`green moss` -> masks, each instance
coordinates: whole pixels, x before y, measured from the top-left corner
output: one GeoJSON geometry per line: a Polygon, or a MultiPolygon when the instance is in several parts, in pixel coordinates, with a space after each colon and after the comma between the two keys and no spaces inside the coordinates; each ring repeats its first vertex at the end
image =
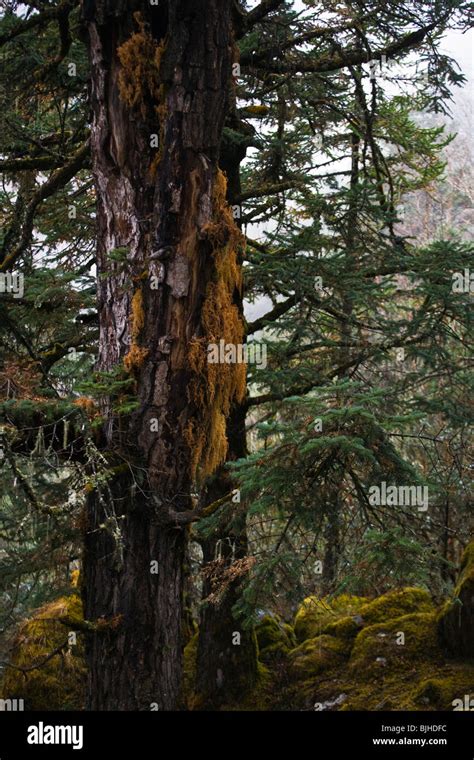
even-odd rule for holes
{"type": "Polygon", "coordinates": [[[465,548],[461,563],[460,574],[455,592],[456,596],[458,593],[466,581],[474,579],[474,540],[465,548]]]}
{"type": "Polygon", "coordinates": [[[441,660],[441,656],[436,633],[436,615],[432,612],[405,615],[386,622],[368,626],[359,633],[354,643],[350,661],[350,666],[353,671],[365,675],[369,673],[384,673],[407,666],[415,669],[418,663],[427,659],[441,660]],[[399,635],[404,633],[404,639],[399,635]]]}
{"type": "Polygon", "coordinates": [[[183,653],[183,687],[184,699],[190,709],[194,708],[197,701],[195,691],[196,669],[199,634],[196,632],[185,647],[183,653]]]}
{"type": "Polygon", "coordinates": [[[474,694],[474,666],[470,664],[453,663],[439,664],[426,659],[418,662],[410,668],[405,668],[381,675],[377,678],[373,677],[364,678],[359,675],[357,680],[341,682],[337,688],[346,692],[348,697],[341,709],[345,710],[407,710],[411,711],[428,710],[454,710],[453,700],[458,699],[464,700],[465,696],[474,694]]]}
{"type": "Polygon", "coordinates": [[[463,700],[466,695],[474,695],[474,665],[466,665],[461,667],[450,664],[444,674],[424,679],[420,681],[413,695],[414,702],[419,705],[440,710],[453,710],[453,700],[459,699],[463,700]]]}
{"type": "Polygon", "coordinates": [[[291,626],[285,624],[276,616],[266,615],[257,625],[255,629],[258,644],[260,660],[264,662],[270,662],[275,659],[281,659],[287,656],[289,652],[295,645],[295,639],[294,632],[291,626]]]}
{"type": "Polygon", "coordinates": [[[260,651],[273,644],[279,642],[282,638],[283,633],[280,622],[277,618],[270,615],[265,615],[257,625],[256,624],[255,630],[260,651]]]}
{"type": "Polygon", "coordinates": [[[331,623],[323,628],[323,633],[347,640],[353,640],[358,633],[363,625],[360,616],[356,615],[357,616],[344,617],[334,623],[331,623]]]}
{"type": "Polygon", "coordinates": [[[305,641],[290,653],[290,668],[291,674],[295,677],[305,677],[314,676],[339,664],[347,658],[348,650],[345,642],[332,636],[324,634],[305,641]]]}
{"type": "Polygon", "coordinates": [[[284,630],[292,648],[296,647],[297,642],[296,639],[294,628],[290,624],[284,623],[283,626],[283,630],[284,630]]]}
{"type": "Polygon", "coordinates": [[[370,625],[406,614],[417,612],[431,612],[434,608],[431,598],[427,591],[417,588],[405,588],[398,590],[392,591],[374,600],[370,600],[364,597],[345,595],[332,598],[325,598],[309,597],[304,600],[295,617],[295,631],[298,643],[324,633],[328,633],[332,635],[353,638],[363,626],[370,625]]]}
{"type": "Polygon", "coordinates": [[[297,641],[301,643],[306,640],[321,634],[324,628],[329,625],[336,622],[341,618],[356,614],[363,605],[368,601],[367,598],[348,595],[341,595],[331,599],[327,597],[320,599],[314,596],[307,597],[303,602],[296,614],[294,628],[297,641]]]}
{"type": "MultiPolygon", "coordinates": [[[[474,696],[474,661],[446,661],[438,636],[439,621],[451,604],[445,605],[441,613],[436,610],[428,593],[422,589],[407,588],[387,593],[373,600],[345,597],[334,600],[307,598],[297,614],[298,634],[304,636],[315,627],[319,635],[307,639],[289,654],[286,675],[282,690],[274,686],[270,709],[312,710],[318,702],[324,709],[341,710],[453,710],[458,699],[461,707],[465,698],[474,696]]],[[[460,579],[456,588],[459,594],[471,580],[474,553],[471,548],[463,562],[460,579]]],[[[469,656],[473,658],[472,635],[469,656]]]]}
{"type": "Polygon", "coordinates": [[[409,587],[403,589],[391,591],[369,602],[360,608],[359,613],[363,620],[363,625],[370,625],[388,620],[412,613],[421,612],[434,612],[434,606],[431,597],[428,592],[422,589],[409,587]]]}
{"type": "Polygon", "coordinates": [[[50,603],[41,608],[20,626],[13,643],[12,665],[26,669],[41,663],[41,667],[25,672],[8,667],[3,684],[2,699],[24,699],[26,710],[82,710],[84,705],[85,671],[83,635],[76,633],[76,644],[68,646],[68,635],[75,621],[80,623],[83,619],[81,600],[76,593],[50,603]],[[58,648],[58,653],[45,662],[46,658],[58,648]],[[67,618],[68,624],[60,623],[63,618],[67,618]]]}

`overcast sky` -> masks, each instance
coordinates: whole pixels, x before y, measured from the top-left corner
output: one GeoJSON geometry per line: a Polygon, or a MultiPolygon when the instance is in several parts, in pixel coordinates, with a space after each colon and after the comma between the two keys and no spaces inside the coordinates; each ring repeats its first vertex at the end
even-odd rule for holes
{"type": "MultiPolygon", "coordinates": [[[[474,135],[474,30],[470,29],[464,34],[459,31],[451,31],[446,34],[441,48],[441,52],[450,56],[456,60],[468,81],[463,88],[455,88],[455,99],[451,109],[454,117],[460,112],[464,117],[468,116],[470,127],[470,133],[474,135]]],[[[271,301],[267,298],[259,298],[254,304],[245,303],[245,315],[250,322],[263,314],[271,308],[271,301]]],[[[295,0],[295,6],[304,7],[299,0],[295,0]]],[[[474,137],[473,139],[473,153],[474,151],[474,137]]],[[[257,0],[253,5],[258,5],[257,0]]]]}
{"type": "Polygon", "coordinates": [[[467,109],[470,115],[471,133],[474,133],[474,125],[473,121],[474,115],[474,30],[470,29],[464,34],[458,31],[452,31],[447,33],[442,46],[442,52],[448,54],[456,60],[460,67],[463,74],[467,77],[468,81],[461,91],[456,87],[454,114],[457,107],[461,108],[465,113],[467,109]]]}

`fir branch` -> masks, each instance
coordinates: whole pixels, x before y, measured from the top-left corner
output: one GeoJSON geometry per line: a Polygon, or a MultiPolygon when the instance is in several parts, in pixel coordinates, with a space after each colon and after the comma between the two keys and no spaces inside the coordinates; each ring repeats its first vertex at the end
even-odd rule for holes
{"type": "Polygon", "coordinates": [[[266,61],[260,61],[257,65],[249,66],[249,73],[257,74],[260,69],[272,74],[291,73],[326,73],[339,70],[346,67],[355,66],[373,61],[381,61],[383,57],[392,58],[419,46],[425,39],[429,33],[444,23],[448,17],[445,13],[445,16],[413,32],[408,33],[399,39],[375,51],[362,50],[358,48],[343,49],[337,54],[324,54],[320,56],[313,62],[302,59],[294,62],[266,61]]]}
{"type": "Polygon", "coordinates": [[[17,26],[0,36],[0,47],[11,41],[20,35],[38,27],[41,28],[56,20],[62,16],[65,12],[70,13],[74,7],[78,5],[79,0],[64,0],[56,7],[51,7],[44,10],[37,14],[31,16],[27,19],[21,21],[17,26]]]}
{"type": "Polygon", "coordinates": [[[7,661],[0,661],[0,665],[15,670],[19,671],[25,674],[42,668],[52,659],[61,653],[69,647],[69,642],[66,640],[40,661],[35,663],[32,665],[27,667],[15,665],[7,661]]]}
{"type": "Polygon", "coordinates": [[[0,272],[5,272],[12,268],[16,261],[25,251],[30,243],[33,231],[35,213],[39,205],[45,200],[67,184],[83,166],[89,154],[89,140],[78,149],[69,162],[53,173],[35,192],[24,209],[20,206],[18,213],[10,225],[16,244],[6,251],[4,246],[0,256],[0,272]]]}

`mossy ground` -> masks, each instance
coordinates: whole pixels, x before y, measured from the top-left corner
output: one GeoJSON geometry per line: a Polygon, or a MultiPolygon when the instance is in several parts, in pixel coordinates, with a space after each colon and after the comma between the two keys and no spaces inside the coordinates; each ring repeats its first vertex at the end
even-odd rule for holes
{"type": "Polygon", "coordinates": [[[68,640],[73,622],[82,620],[82,606],[80,598],[76,593],[45,605],[20,625],[13,643],[12,665],[20,668],[27,669],[44,662],[41,667],[27,671],[13,668],[7,668],[1,689],[1,697],[5,699],[24,699],[26,710],[82,710],[84,705],[85,669],[83,637],[81,633],[76,634],[76,643],[69,646],[68,640]],[[45,662],[46,658],[57,649],[62,647],[61,651],[45,662]],[[68,618],[68,626],[61,622],[62,618],[68,618]]]}
{"type": "Polygon", "coordinates": [[[258,645],[260,661],[264,663],[270,663],[277,659],[285,658],[296,645],[296,640],[293,628],[289,625],[285,623],[276,615],[265,615],[261,620],[256,627],[256,633],[258,645]]]}
{"type": "MultiPolygon", "coordinates": [[[[350,710],[453,710],[453,701],[474,695],[474,652],[454,658],[445,643],[446,631],[440,624],[452,608],[450,603],[436,610],[428,593],[424,589],[406,588],[387,593],[373,600],[345,595],[331,599],[317,600],[314,596],[305,600],[295,618],[297,638],[294,628],[276,615],[266,614],[255,627],[260,661],[256,687],[238,701],[221,706],[222,710],[261,710],[266,711],[327,709],[350,710]]],[[[3,683],[2,698],[24,698],[28,709],[78,709],[82,708],[85,671],[81,638],[78,633],[78,644],[51,658],[42,669],[25,672],[9,669],[3,683]]],[[[20,626],[14,642],[13,664],[25,668],[40,661],[67,638],[68,628],[60,622],[66,617],[70,626],[75,619],[81,621],[82,611],[79,596],[72,594],[42,608],[20,626]]],[[[186,708],[193,711],[204,708],[195,689],[195,678],[198,635],[196,631],[184,650],[184,692],[186,708]]],[[[455,593],[461,593],[471,579],[471,556],[468,552],[455,593]]]]}
{"type": "Polygon", "coordinates": [[[294,623],[295,634],[298,642],[302,643],[303,641],[323,633],[326,627],[336,623],[340,620],[357,614],[359,610],[368,600],[364,597],[359,597],[347,595],[342,595],[332,599],[326,598],[320,599],[314,596],[308,597],[304,600],[297,612],[294,623]]]}
{"type": "Polygon", "coordinates": [[[284,678],[281,671],[275,676],[280,692],[271,709],[290,710],[334,709],[347,710],[453,710],[453,701],[474,692],[474,658],[459,660],[448,659],[438,632],[439,615],[428,593],[424,589],[407,588],[390,592],[373,600],[345,596],[331,600],[306,599],[297,614],[295,622],[299,638],[309,632],[309,637],[289,653],[284,678]]]}

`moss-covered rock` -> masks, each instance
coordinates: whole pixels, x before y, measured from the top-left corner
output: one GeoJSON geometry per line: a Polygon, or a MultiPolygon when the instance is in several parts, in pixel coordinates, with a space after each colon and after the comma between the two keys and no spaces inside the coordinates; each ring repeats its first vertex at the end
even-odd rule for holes
{"type": "Polygon", "coordinates": [[[259,657],[262,662],[270,662],[275,659],[280,659],[286,657],[292,648],[296,645],[296,641],[293,628],[287,624],[282,622],[279,617],[272,615],[265,615],[255,628],[259,651],[259,657]]]}
{"type": "Polygon", "coordinates": [[[400,669],[404,667],[412,667],[416,668],[417,664],[425,660],[440,661],[442,657],[436,633],[436,616],[434,612],[404,615],[391,620],[366,627],[356,636],[350,659],[350,667],[353,672],[365,675],[376,672],[381,673],[400,669]]]}
{"type": "MultiPolygon", "coordinates": [[[[428,592],[417,588],[405,588],[389,592],[375,599],[346,596],[320,600],[311,596],[305,600],[296,617],[298,640],[316,629],[317,634],[303,640],[273,672],[274,681],[270,691],[269,709],[298,710],[448,710],[459,709],[474,696],[474,661],[446,660],[438,635],[439,615],[428,592]]],[[[459,586],[470,576],[465,561],[459,586]]]]}
{"type": "Polygon", "coordinates": [[[358,615],[342,617],[341,619],[324,627],[322,630],[323,633],[334,636],[338,638],[350,641],[354,639],[363,626],[364,624],[362,617],[358,615]]]}
{"type": "Polygon", "coordinates": [[[449,663],[439,674],[421,680],[414,691],[413,701],[423,709],[452,710],[457,706],[456,700],[460,700],[464,704],[466,695],[469,697],[474,696],[474,665],[466,665],[461,667],[456,663],[449,663]]]}
{"type": "Polygon", "coordinates": [[[296,647],[297,642],[295,632],[293,626],[287,623],[283,623],[283,628],[290,643],[290,647],[292,648],[296,647]]]}
{"type": "Polygon", "coordinates": [[[437,612],[408,614],[385,622],[365,627],[356,637],[348,664],[344,661],[336,666],[321,680],[302,676],[292,696],[294,700],[300,693],[305,702],[300,704],[301,709],[311,709],[314,704],[334,704],[338,706],[327,709],[356,710],[450,710],[474,693],[474,662],[445,662],[437,634],[437,612]],[[342,693],[345,699],[336,702],[342,693]]]}
{"type": "Polygon", "coordinates": [[[32,617],[22,623],[13,642],[12,665],[20,669],[7,668],[2,687],[2,699],[24,699],[26,710],[80,710],[84,709],[86,666],[85,668],[83,634],[76,633],[76,644],[69,642],[69,634],[74,622],[81,622],[83,618],[81,599],[76,593],[45,605],[34,613],[32,617]],[[61,623],[62,619],[67,620],[67,624],[61,623]],[[53,657],[47,658],[56,651],[53,657]]]}
{"type": "Polygon", "coordinates": [[[306,678],[318,675],[322,672],[338,665],[347,659],[348,652],[348,648],[345,642],[332,636],[324,634],[305,641],[290,653],[290,672],[293,677],[301,677],[306,678]]]}
{"type": "Polygon", "coordinates": [[[423,589],[413,587],[408,587],[402,589],[391,591],[367,603],[360,608],[359,613],[364,626],[371,625],[389,620],[413,613],[426,613],[433,612],[435,608],[431,597],[427,591],[423,589]]]}
{"type": "Polygon", "coordinates": [[[456,657],[474,657],[474,541],[469,544],[464,553],[461,565],[460,575],[454,593],[453,598],[446,603],[439,616],[438,631],[443,648],[450,654],[456,657]]]}
{"type": "Polygon", "coordinates": [[[299,643],[322,634],[325,628],[343,618],[357,614],[362,606],[368,602],[367,598],[343,594],[333,598],[319,598],[315,596],[306,597],[296,614],[294,627],[296,638],[299,643]]]}
{"type": "MultiPolygon", "coordinates": [[[[465,695],[474,695],[474,667],[466,663],[433,663],[428,659],[413,664],[413,666],[374,675],[358,676],[357,680],[342,679],[328,692],[332,695],[341,691],[346,693],[347,697],[340,709],[344,711],[351,710],[393,710],[422,711],[454,710],[456,705],[453,700],[465,700],[465,695]]],[[[321,699],[320,694],[316,696],[321,699]]]]}
{"type": "Polygon", "coordinates": [[[391,591],[373,600],[362,597],[343,595],[331,599],[327,598],[321,599],[310,597],[306,598],[296,614],[295,623],[295,632],[298,643],[313,638],[318,635],[325,634],[351,639],[355,638],[361,628],[408,614],[418,612],[434,612],[434,605],[428,592],[422,589],[409,587],[402,589],[391,591]]]}

